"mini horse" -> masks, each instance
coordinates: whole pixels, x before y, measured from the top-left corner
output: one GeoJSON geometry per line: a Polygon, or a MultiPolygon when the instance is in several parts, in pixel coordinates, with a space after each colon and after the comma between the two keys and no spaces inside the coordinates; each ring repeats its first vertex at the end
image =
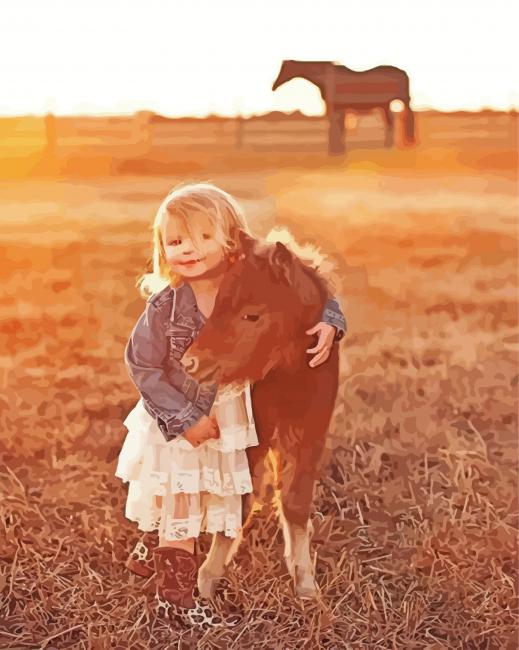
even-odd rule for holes
{"type": "Polygon", "coordinates": [[[311,369],[308,364],[309,335],[304,332],[318,322],[330,293],[326,281],[281,243],[265,244],[241,233],[241,255],[226,273],[218,292],[213,312],[189,350],[189,356],[198,361],[196,375],[199,380],[227,383],[250,381],[252,408],[260,445],[247,448],[254,493],[244,495],[242,535],[235,541],[219,533],[215,534],[209,553],[199,572],[198,586],[202,595],[211,596],[218,580],[224,573],[251,522],[254,506],[263,500],[262,483],[267,455],[270,449],[275,461],[276,488],[280,497],[278,503],[285,544],[285,558],[288,570],[294,580],[297,596],[315,597],[316,587],[310,553],[310,539],[313,529],[309,518],[314,486],[337,393],[339,363],[338,346],[334,345],[326,362],[311,369]]]}

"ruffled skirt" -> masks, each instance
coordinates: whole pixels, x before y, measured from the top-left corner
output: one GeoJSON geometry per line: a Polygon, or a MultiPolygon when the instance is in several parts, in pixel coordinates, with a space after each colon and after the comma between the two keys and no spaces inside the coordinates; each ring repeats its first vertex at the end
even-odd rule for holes
{"type": "Polygon", "coordinates": [[[115,476],[129,483],[124,515],[143,531],[158,531],[160,536],[168,540],[177,540],[198,536],[202,532],[223,531],[226,536],[236,537],[242,524],[242,495],[253,491],[245,448],[259,444],[250,403],[250,384],[238,388],[226,388],[218,392],[211,413],[215,415],[220,429],[220,438],[209,440],[195,448],[182,436],[166,441],[155,420],[145,409],[141,398],[123,422],[128,432],[119,456],[115,476]]]}

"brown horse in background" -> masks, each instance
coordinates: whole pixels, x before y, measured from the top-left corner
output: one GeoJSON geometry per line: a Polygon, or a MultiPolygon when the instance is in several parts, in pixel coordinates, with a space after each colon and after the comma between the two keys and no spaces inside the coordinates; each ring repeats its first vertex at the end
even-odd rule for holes
{"type": "Polygon", "coordinates": [[[215,535],[208,555],[199,572],[199,588],[202,595],[212,596],[217,580],[222,577],[252,519],[253,506],[264,499],[262,484],[266,469],[265,462],[270,448],[275,459],[276,488],[280,497],[279,509],[285,544],[285,556],[287,567],[295,582],[296,593],[301,596],[315,596],[316,588],[310,552],[310,539],[313,529],[309,518],[315,483],[338,388],[339,354],[335,343],[327,361],[314,368],[308,366],[310,336],[304,332],[318,322],[330,292],[326,281],[281,243],[266,244],[245,235],[241,236],[242,253],[226,274],[220,286],[213,312],[189,350],[189,356],[198,360],[197,379],[227,383],[251,381],[252,410],[260,445],[247,449],[254,493],[244,495],[244,530],[235,542],[219,532],[215,535]]]}

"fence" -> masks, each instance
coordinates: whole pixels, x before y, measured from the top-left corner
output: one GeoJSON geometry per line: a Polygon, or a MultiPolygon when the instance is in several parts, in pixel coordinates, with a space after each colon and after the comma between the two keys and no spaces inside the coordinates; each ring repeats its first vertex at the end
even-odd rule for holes
{"type": "MultiPolygon", "coordinates": [[[[247,119],[239,118],[210,117],[205,119],[188,118],[168,119],[149,112],[142,112],[131,116],[60,116],[0,118],[0,140],[2,157],[13,155],[19,156],[44,150],[55,152],[99,150],[116,155],[138,155],[156,148],[166,149],[225,150],[237,149],[282,151],[287,150],[306,150],[327,151],[328,123],[325,117],[305,117],[300,114],[255,116],[247,119]]],[[[503,113],[490,116],[483,113],[456,114],[455,122],[452,114],[427,112],[426,129],[420,130],[421,140],[425,135],[429,141],[443,141],[469,139],[473,142],[490,138],[494,141],[510,139],[517,130],[517,113],[503,113]]],[[[358,117],[353,114],[346,114],[346,147],[382,147],[385,133],[382,116],[376,112],[358,117]]],[[[401,128],[397,118],[396,129],[401,128]]]]}
{"type": "MultiPolygon", "coordinates": [[[[205,149],[304,150],[312,149],[326,151],[328,139],[328,123],[325,117],[283,116],[278,119],[270,117],[232,118],[209,118],[203,119],[189,118],[169,119],[145,113],[127,117],[80,116],[0,118],[0,140],[3,154],[16,151],[24,153],[44,149],[55,152],[81,148],[82,152],[90,148],[116,150],[123,150],[129,154],[147,151],[156,147],[205,149]]],[[[362,129],[352,128],[347,129],[347,141],[355,142],[362,131],[360,139],[383,142],[383,126],[375,118],[362,118],[362,129]]]]}

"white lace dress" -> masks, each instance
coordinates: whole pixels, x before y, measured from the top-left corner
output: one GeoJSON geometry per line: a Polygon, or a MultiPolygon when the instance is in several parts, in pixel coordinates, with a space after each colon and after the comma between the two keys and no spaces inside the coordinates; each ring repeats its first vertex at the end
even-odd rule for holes
{"type": "Polygon", "coordinates": [[[129,483],[125,514],[142,531],[159,531],[159,535],[171,541],[200,536],[201,532],[223,531],[226,536],[236,537],[242,524],[242,494],[252,492],[252,484],[245,448],[259,444],[252,413],[249,383],[240,386],[224,387],[218,391],[211,413],[215,415],[220,429],[220,438],[209,440],[195,448],[181,435],[170,441],[166,441],[155,420],[145,409],[141,398],[123,422],[128,431],[119,456],[115,476],[129,483]]]}

